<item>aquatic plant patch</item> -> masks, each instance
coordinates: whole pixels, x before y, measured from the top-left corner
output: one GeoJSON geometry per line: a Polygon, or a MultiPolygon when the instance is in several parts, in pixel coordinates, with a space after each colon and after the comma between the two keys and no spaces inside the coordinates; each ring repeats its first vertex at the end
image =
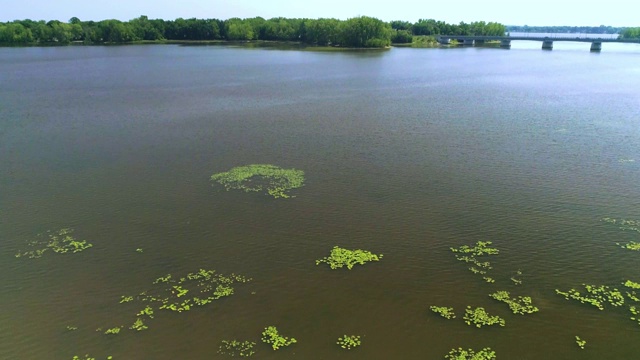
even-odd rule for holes
{"type": "Polygon", "coordinates": [[[640,251],[640,242],[631,241],[625,244],[615,243],[619,246],[624,249],[630,250],[633,251],[640,251]]]}
{"type": "Polygon", "coordinates": [[[450,360],[492,360],[496,359],[496,353],[488,347],[476,352],[475,350],[471,349],[466,350],[461,348],[456,349],[452,349],[449,354],[445,355],[445,359],[450,360]]]}
{"type": "Polygon", "coordinates": [[[356,335],[343,335],[342,337],[338,338],[337,343],[339,345],[344,349],[351,350],[351,349],[361,345],[361,337],[356,335]]]}
{"type": "Polygon", "coordinates": [[[627,280],[623,285],[626,287],[633,289],[640,289],[640,283],[637,283],[633,281],[629,280],[627,280]]]}
{"type": "Polygon", "coordinates": [[[447,319],[452,319],[456,317],[453,308],[448,307],[430,306],[430,310],[435,313],[447,319]]]}
{"type": "Polygon", "coordinates": [[[576,342],[577,345],[582,349],[584,349],[586,344],[586,341],[582,339],[578,336],[575,336],[576,342]]]}
{"type": "Polygon", "coordinates": [[[270,344],[274,351],[279,349],[279,348],[288,346],[297,342],[296,338],[291,338],[285,337],[280,335],[276,327],[274,326],[268,326],[262,333],[262,341],[265,343],[270,344]]]}
{"type": "Polygon", "coordinates": [[[237,356],[244,357],[249,357],[256,353],[255,352],[254,348],[256,344],[255,342],[247,341],[240,341],[233,339],[235,340],[222,340],[220,347],[219,345],[218,353],[225,355],[228,355],[233,357],[237,356]]]}
{"type": "Polygon", "coordinates": [[[640,234],[640,220],[617,219],[605,217],[601,220],[605,222],[616,225],[622,230],[632,231],[639,232],[640,234]]]}
{"type": "Polygon", "coordinates": [[[292,197],[287,193],[292,189],[304,186],[304,171],[295,169],[284,169],[274,165],[266,164],[252,164],[233,168],[229,171],[215,174],[211,176],[211,180],[222,185],[228,190],[235,189],[247,192],[265,192],[275,198],[287,198],[292,197]]]}
{"type": "Polygon", "coordinates": [[[70,228],[65,228],[55,231],[48,230],[46,233],[37,235],[37,239],[32,241],[27,242],[28,246],[35,248],[24,252],[20,252],[14,256],[16,257],[40,258],[46,251],[51,250],[56,253],[60,254],[73,253],[77,253],[85,250],[93,246],[85,240],[79,240],[72,236],[74,229],[70,228]]]}
{"type": "MultiPolygon", "coordinates": [[[[148,329],[145,320],[153,319],[156,315],[156,310],[165,310],[177,312],[189,311],[195,307],[209,304],[216,300],[233,295],[235,283],[248,283],[252,279],[236,274],[224,275],[212,270],[199,269],[198,271],[189,273],[182,277],[173,277],[170,273],[153,281],[153,288],[142,292],[135,296],[121,296],[119,303],[126,304],[136,301],[143,302],[145,307],[135,313],[136,319],[128,328],[132,330],[140,331],[148,329]]],[[[117,334],[123,326],[107,330],[107,334],[117,334]]]]}
{"type": "Polygon", "coordinates": [[[567,293],[555,288],[557,294],[564,296],[567,300],[571,299],[579,301],[582,303],[586,303],[596,307],[601,310],[604,310],[605,303],[609,303],[610,305],[618,307],[624,305],[624,297],[618,289],[603,285],[598,286],[594,285],[583,284],[586,293],[582,293],[575,289],[570,289],[567,293]]]}
{"type": "Polygon", "coordinates": [[[369,251],[357,249],[358,250],[350,250],[334,246],[329,256],[318,260],[316,260],[316,264],[325,263],[329,265],[331,269],[337,269],[345,266],[350,270],[357,264],[363,265],[368,262],[379,261],[383,256],[382,254],[378,255],[374,254],[369,251]]]}
{"type": "MultiPolygon", "coordinates": [[[[491,263],[488,261],[482,261],[477,258],[480,257],[498,254],[499,250],[496,248],[489,247],[493,243],[490,241],[478,241],[475,245],[471,246],[467,245],[463,245],[457,248],[451,247],[450,250],[454,253],[457,260],[473,265],[468,268],[474,274],[486,275],[488,271],[492,269],[491,263]]],[[[487,276],[483,276],[484,280],[489,283],[493,283],[494,282],[492,278],[487,276]]]]}
{"type": "Polygon", "coordinates": [[[506,303],[514,314],[529,314],[540,311],[537,307],[533,306],[531,297],[524,296],[511,297],[509,291],[498,291],[489,295],[489,296],[499,301],[506,303]]]}
{"type": "Polygon", "coordinates": [[[469,306],[466,307],[464,318],[466,325],[474,325],[479,328],[483,326],[497,325],[504,326],[506,325],[506,321],[498,316],[492,316],[487,313],[485,309],[481,307],[477,307],[473,309],[469,306]]]}
{"type": "MultiPolygon", "coordinates": [[[[76,355],[70,360],[96,360],[96,358],[92,357],[88,354],[85,354],[84,357],[81,357],[76,355]]],[[[107,355],[106,360],[112,360],[113,358],[112,356],[108,356],[107,355]]]]}

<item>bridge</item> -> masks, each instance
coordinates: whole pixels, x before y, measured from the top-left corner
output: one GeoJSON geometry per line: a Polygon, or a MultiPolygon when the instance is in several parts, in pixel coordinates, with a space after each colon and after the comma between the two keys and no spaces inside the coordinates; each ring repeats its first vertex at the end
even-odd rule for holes
{"type": "Polygon", "coordinates": [[[455,40],[462,45],[471,46],[478,43],[483,43],[487,41],[500,41],[500,47],[508,49],[511,47],[511,41],[515,40],[538,41],[542,41],[542,50],[553,50],[553,41],[591,42],[590,51],[599,52],[602,48],[602,43],[640,43],[640,39],[626,39],[604,38],[567,37],[567,36],[552,37],[528,36],[469,36],[447,35],[437,35],[436,40],[441,44],[450,44],[451,40],[455,40]]]}

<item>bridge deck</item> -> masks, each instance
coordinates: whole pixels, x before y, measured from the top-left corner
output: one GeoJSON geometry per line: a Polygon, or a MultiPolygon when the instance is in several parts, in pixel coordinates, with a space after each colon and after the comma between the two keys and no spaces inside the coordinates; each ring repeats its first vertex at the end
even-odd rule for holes
{"type": "Polygon", "coordinates": [[[562,41],[585,42],[603,42],[632,43],[640,43],[640,39],[623,39],[601,38],[568,37],[564,36],[560,37],[555,37],[551,36],[547,37],[531,36],[469,36],[447,35],[438,35],[437,38],[440,39],[474,40],[518,40],[541,41],[562,41]]]}

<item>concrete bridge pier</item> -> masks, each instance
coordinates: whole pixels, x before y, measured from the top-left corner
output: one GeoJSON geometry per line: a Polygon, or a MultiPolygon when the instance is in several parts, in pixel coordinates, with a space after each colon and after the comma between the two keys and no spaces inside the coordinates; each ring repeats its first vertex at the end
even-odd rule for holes
{"type": "Polygon", "coordinates": [[[465,46],[473,46],[475,42],[475,40],[471,39],[466,39],[462,40],[462,45],[465,46]]]}
{"type": "Polygon", "coordinates": [[[602,43],[597,41],[595,41],[591,43],[590,51],[593,52],[600,52],[602,48],[602,43]]]}
{"type": "Polygon", "coordinates": [[[544,41],[543,39],[542,48],[544,50],[552,50],[553,48],[553,41],[551,40],[545,39],[544,41]]]}
{"type": "Polygon", "coordinates": [[[506,39],[502,39],[500,44],[500,48],[509,49],[511,48],[511,40],[506,39]]]}

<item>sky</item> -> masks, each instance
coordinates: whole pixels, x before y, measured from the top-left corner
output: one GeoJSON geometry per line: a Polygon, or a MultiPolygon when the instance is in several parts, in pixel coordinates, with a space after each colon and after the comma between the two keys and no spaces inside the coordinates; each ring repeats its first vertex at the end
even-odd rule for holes
{"type": "Polygon", "coordinates": [[[455,1],[403,0],[212,0],[106,0],[98,1],[76,0],[0,0],[0,21],[5,22],[20,19],[68,21],[71,17],[77,17],[83,21],[92,20],[116,19],[125,21],[144,15],[152,19],[173,20],[177,18],[207,18],[226,19],[234,17],[245,18],[260,16],[266,19],[275,17],[296,18],[332,18],[345,19],[364,15],[378,18],[385,21],[400,20],[415,22],[419,19],[433,19],[452,23],[480,21],[497,22],[506,25],[551,26],[555,25],[584,26],[597,26],[602,25],[640,27],[640,21],[638,0],[609,0],[596,3],[592,0],[459,0],[455,1]]]}

